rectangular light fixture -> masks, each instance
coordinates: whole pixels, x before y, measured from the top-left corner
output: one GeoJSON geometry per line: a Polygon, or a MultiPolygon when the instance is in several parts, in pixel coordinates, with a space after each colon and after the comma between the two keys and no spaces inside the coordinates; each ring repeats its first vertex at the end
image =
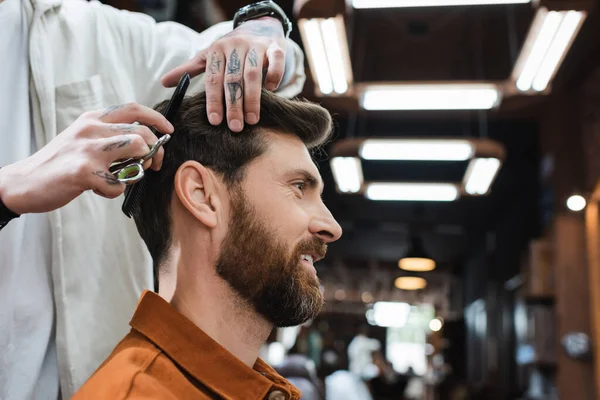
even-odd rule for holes
{"type": "Polygon", "coordinates": [[[411,305],[407,303],[395,302],[376,302],[371,310],[367,310],[366,315],[367,320],[371,325],[375,325],[383,327],[402,327],[406,325],[411,312],[411,305]]]}
{"type": "Polygon", "coordinates": [[[558,70],[587,15],[585,11],[550,11],[542,6],[537,12],[518,60],[513,71],[512,78],[516,83],[517,89],[523,92],[531,91],[540,92],[546,89],[558,70]]]}
{"type": "Polygon", "coordinates": [[[501,91],[497,84],[489,83],[465,83],[459,84],[445,83],[433,84],[409,84],[367,85],[363,86],[361,101],[362,107],[367,110],[481,110],[490,109],[498,105],[501,99],[501,91]]]}
{"type": "Polygon", "coordinates": [[[328,95],[333,93],[342,94],[346,93],[353,80],[344,20],[342,15],[331,18],[300,19],[299,24],[300,32],[307,51],[307,55],[312,75],[316,82],[321,94],[328,95]]]}
{"type": "Polygon", "coordinates": [[[493,158],[476,158],[471,161],[467,169],[464,180],[465,191],[470,195],[484,195],[488,193],[490,187],[500,168],[500,160],[493,158]]]}
{"type": "Polygon", "coordinates": [[[485,5],[510,4],[521,4],[530,3],[532,0],[352,0],[352,6],[357,9],[378,8],[397,8],[420,7],[451,6],[485,5]]]}
{"type": "Polygon", "coordinates": [[[363,182],[363,177],[360,159],[355,157],[335,157],[331,159],[331,166],[333,175],[339,190],[344,193],[356,193],[361,190],[363,182]]]}
{"type": "Polygon", "coordinates": [[[453,139],[444,140],[394,139],[368,139],[364,141],[359,150],[360,157],[367,160],[391,160],[414,161],[465,161],[471,159],[474,153],[473,145],[467,140],[453,139]]]}
{"type": "Polygon", "coordinates": [[[448,202],[456,200],[459,195],[459,191],[457,185],[449,183],[412,183],[388,182],[374,183],[376,182],[367,184],[365,192],[366,197],[371,200],[394,201],[431,201],[448,202]]]}

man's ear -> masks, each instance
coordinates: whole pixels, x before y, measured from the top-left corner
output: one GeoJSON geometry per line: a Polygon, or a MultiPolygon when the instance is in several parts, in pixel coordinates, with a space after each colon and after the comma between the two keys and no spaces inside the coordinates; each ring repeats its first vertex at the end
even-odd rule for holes
{"type": "Polygon", "coordinates": [[[174,181],[174,186],[175,192],[183,206],[202,223],[211,229],[217,227],[218,215],[216,207],[219,203],[213,174],[205,167],[201,164],[195,161],[187,161],[179,167],[176,173],[174,181]]]}

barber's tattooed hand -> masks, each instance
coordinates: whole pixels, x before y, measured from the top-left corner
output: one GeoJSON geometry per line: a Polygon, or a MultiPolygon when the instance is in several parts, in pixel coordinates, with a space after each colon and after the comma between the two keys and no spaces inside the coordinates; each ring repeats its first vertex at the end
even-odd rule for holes
{"type": "MultiPolygon", "coordinates": [[[[173,133],[173,128],[163,115],[152,109],[134,103],[130,103],[84,114],[37,153],[23,160],[0,169],[0,196],[9,209],[19,214],[51,211],[67,204],[86,190],[92,190],[97,194],[109,198],[118,197],[126,187],[109,172],[110,165],[116,161],[131,158],[141,158],[150,152],[149,145],[156,143],[158,139],[147,126],[154,126],[160,133],[173,133]]],[[[164,153],[162,147],[154,157],[144,164],[144,168],[160,169],[164,153]]]]}
{"type": "Polygon", "coordinates": [[[170,87],[175,86],[185,71],[192,76],[205,72],[206,78],[207,112],[210,123],[216,125],[222,123],[225,111],[229,128],[235,132],[242,131],[244,122],[255,125],[259,120],[260,110],[260,95],[263,82],[263,71],[265,71],[264,85],[267,90],[276,90],[284,74],[286,41],[281,23],[276,18],[264,17],[256,20],[247,21],[184,64],[168,72],[161,80],[164,85],[170,87]]]}

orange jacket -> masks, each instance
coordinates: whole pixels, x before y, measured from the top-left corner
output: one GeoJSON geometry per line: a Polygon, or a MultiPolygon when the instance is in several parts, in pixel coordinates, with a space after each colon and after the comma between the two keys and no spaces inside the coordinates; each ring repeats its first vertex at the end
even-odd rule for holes
{"type": "Polygon", "coordinates": [[[299,400],[300,392],[259,358],[251,369],[216,342],[159,296],[146,290],[142,295],[130,324],[132,328],[130,332],[118,345],[109,357],[75,395],[74,400],[101,399],[217,399],[240,400],[299,400]]]}

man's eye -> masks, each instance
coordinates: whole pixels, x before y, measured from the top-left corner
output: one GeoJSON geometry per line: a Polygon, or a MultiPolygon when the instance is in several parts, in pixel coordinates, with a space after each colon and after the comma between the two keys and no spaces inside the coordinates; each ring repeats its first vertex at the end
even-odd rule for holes
{"type": "Polygon", "coordinates": [[[306,186],[305,182],[297,182],[292,185],[296,187],[299,189],[303,192],[305,190],[305,186],[306,186]]]}

